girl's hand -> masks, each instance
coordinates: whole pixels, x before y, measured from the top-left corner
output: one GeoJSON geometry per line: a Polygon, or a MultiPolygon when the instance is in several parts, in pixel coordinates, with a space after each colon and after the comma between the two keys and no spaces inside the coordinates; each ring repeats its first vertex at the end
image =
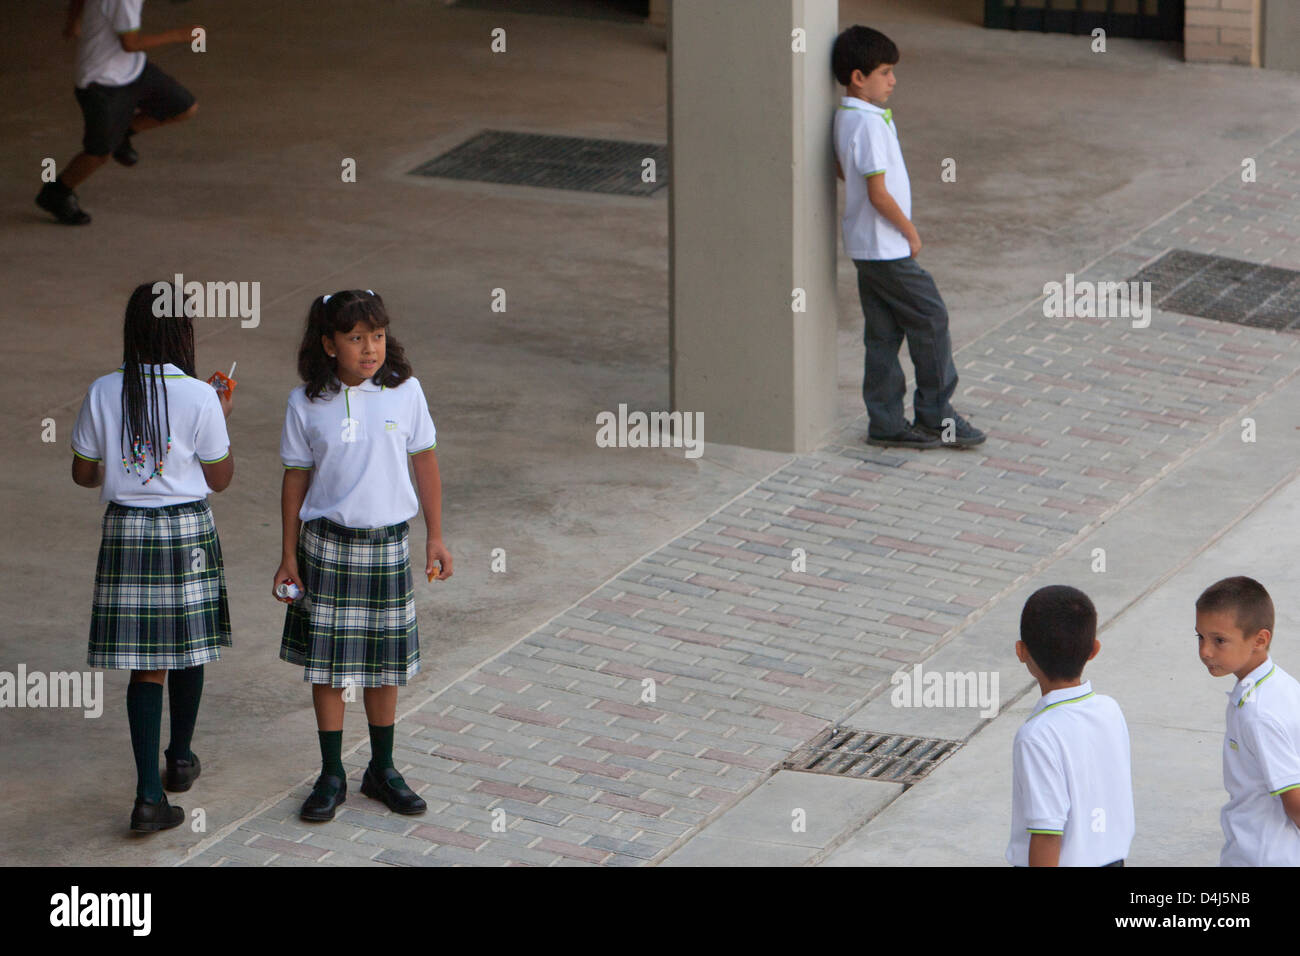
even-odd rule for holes
{"type": "Polygon", "coordinates": [[[233,390],[229,389],[217,389],[217,393],[223,414],[227,419],[230,415],[233,407],[233,390]]]}
{"type": "Polygon", "coordinates": [[[305,589],[300,577],[296,560],[283,561],[275,573],[272,590],[272,595],[282,603],[291,604],[294,599],[281,597],[275,593],[278,586],[286,581],[295,584],[305,595],[305,589]]]}
{"type": "Polygon", "coordinates": [[[427,541],[426,548],[426,562],[425,573],[428,580],[432,581],[436,575],[436,580],[445,580],[453,575],[453,563],[451,554],[440,538],[432,538],[427,541]]]}

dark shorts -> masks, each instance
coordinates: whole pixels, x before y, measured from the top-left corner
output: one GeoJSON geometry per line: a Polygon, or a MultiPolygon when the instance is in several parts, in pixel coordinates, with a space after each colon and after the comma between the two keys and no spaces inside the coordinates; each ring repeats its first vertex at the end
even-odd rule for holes
{"type": "Polygon", "coordinates": [[[137,111],[163,122],[185,112],[195,104],[195,98],[187,89],[151,62],[147,62],[141,74],[131,83],[120,86],[107,86],[96,83],[74,91],[84,116],[83,151],[90,155],[101,156],[109,154],[120,145],[137,111]]]}

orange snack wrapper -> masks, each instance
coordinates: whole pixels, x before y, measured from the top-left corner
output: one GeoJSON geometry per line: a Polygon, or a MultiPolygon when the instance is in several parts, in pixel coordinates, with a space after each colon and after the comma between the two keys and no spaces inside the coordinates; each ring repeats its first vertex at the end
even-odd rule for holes
{"type": "Polygon", "coordinates": [[[226,390],[233,394],[233,392],[237,384],[236,380],[219,371],[214,373],[207,381],[211,385],[219,391],[226,390]]]}

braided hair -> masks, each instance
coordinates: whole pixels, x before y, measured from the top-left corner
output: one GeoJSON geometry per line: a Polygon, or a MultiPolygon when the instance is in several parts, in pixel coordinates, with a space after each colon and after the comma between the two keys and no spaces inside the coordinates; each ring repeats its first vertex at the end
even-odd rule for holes
{"type": "Polygon", "coordinates": [[[163,459],[171,444],[169,406],[163,369],[154,367],[171,363],[191,377],[195,376],[193,323],[182,307],[178,316],[172,316],[172,283],[143,283],[134,290],[126,307],[123,332],[123,380],[121,397],[123,465],[129,471],[133,465],[145,484],[163,471],[163,459]],[[145,463],[151,455],[156,463],[145,478],[145,463]]]}

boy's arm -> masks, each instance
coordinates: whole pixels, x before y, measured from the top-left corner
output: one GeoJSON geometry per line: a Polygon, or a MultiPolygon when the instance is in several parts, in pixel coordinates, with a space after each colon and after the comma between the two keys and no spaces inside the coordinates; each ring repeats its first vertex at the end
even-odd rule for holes
{"type": "Polygon", "coordinates": [[[193,30],[202,28],[197,25],[183,27],[155,34],[144,34],[137,30],[126,33],[120,34],[120,41],[123,50],[127,52],[137,52],[151,49],[167,45],[191,42],[193,30]]]}
{"type": "Polygon", "coordinates": [[[1030,838],[1028,861],[1029,867],[1055,867],[1059,866],[1062,838],[1062,833],[1050,833],[1032,832],[1030,838]]]}
{"type": "Polygon", "coordinates": [[[84,0],[70,0],[63,32],[64,37],[70,39],[77,38],[80,34],[81,19],[84,6],[84,0]]]}
{"type": "Polygon", "coordinates": [[[836,168],[837,178],[842,181],[845,179],[844,173],[840,162],[838,158],[836,160],[836,168]]]}
{"type": "Polygon", "coordinates": [[[921,240],[913,224],[904,214],[886,187],[884,171],[867,176],[868,198],[874,208],[900,231],[908,241],[913,256],[921,249],[921,240]]]}

